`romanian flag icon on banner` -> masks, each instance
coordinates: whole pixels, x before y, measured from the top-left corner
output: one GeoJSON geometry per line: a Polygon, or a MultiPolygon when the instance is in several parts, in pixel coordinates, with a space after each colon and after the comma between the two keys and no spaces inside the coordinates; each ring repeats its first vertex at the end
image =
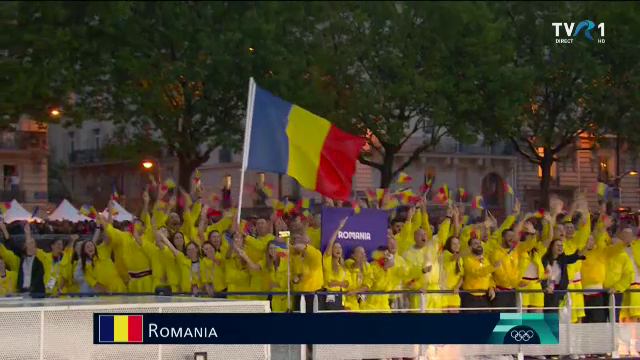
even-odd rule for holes
{"type": "Polygon", "coordinates": [[[407,184],[411,183],[412,179],[412,177],[407,174],[403,172],[402,171],[399,175],[399,177],[397,183],[400,184],[407,184]]]}
{"type": "Polygon", "coordinates": [[[143,343],[143,315],[99,315],[99,343],[143,343]]]}
{"type": "Polygon", "coordinates": [[[288,175],[294,178],[304,187],[334,200],[346,200],[351,197],[352,187],[352,179],[355,173],[357,159],[366,142],[365,138],[344,132],[333,125],[328,121],[296,105],[287,102],[258,87],[251,78],[249,89],[249,102],[247,112],[247,122],[243,150],[246,156],[243,160],[243,171],[247,169],[288,175]]]}
{"type": "Polygon", "coordinates": [[[475,196],[472,202],[472,208],[475,209],[484,209],[484,200],[482,196],[475,196]]]}

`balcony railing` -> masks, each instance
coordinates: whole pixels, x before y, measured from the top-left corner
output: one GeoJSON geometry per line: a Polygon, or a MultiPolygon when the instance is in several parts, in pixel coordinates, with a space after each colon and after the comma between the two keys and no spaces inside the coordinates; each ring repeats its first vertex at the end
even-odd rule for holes
{"type": "Polygon", "coordinates": [[[514,148],[510,144],[500,143],[490,146],[481,145],[481,144],[468,145],[457,142],[441,142],[432,151],[433,153],[450,154],[488,155],[496,155],[511,156],[516,154],[514,148]]]}
{"type": "Polygon", "coordinates": [[[82,164],[99,163],[104,161],[104,158],[100,150],[92,149],[86,150],[78,150],[72,151],[69,155],[69,163],[82,164]]]}
{"type": "Polygon", "coordinates": [[[37,150],[39,149],[44,151],[48,150],[47,132],[19,131],[2,131],[0,134],[0,150],[37,150]]]}

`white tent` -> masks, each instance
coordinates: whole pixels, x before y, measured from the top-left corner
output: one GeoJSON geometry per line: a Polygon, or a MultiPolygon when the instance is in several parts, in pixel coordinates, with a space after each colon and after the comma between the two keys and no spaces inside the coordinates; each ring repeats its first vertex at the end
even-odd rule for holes
{"type": "Polygon", "coordinates": [[[83,215],[70,203],[65,198],[60,204],[48,217],[48,219],[54,221],[58,221],[67,220],[72,222],[89,221],[93,221],[88,217],[83,215]]]}
{"type": "MultiPolygon", "coordinates": [[[[113,201],[113,205],[114,209],[117,213],[117,214],[113,216],[113,220],[121,222],[126,221],[133,221],[134,217],[132,214],[127,211],[119,204],[115,201],[113,201]]],[[[101,213],[106,217],[108,216],[108,208],[101,213]]]]}
{"type": "Polygon", "coordinates": [[[7,224],[16,221],[35,221],[40,222],[43,220],[37,217],[33,217],[32,214],[25,209],[14,199],[10,202],[10,207],[4,215],[2,215],[3,221],[7,224]]]}

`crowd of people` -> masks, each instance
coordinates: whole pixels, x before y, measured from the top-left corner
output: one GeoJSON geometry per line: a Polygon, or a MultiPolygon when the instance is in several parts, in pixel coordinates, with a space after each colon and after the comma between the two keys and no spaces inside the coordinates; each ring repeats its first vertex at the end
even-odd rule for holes
{"type": "MultiPolygon", "coordinates": [[[[521,294],[521,305],[529,312],[556,311],[570,298],[573,322],[603,322],[608,320],[608,310],[588,307],[607,305],[612,293],[617,305],[634,305],[638,308],[624,308],[618,316],[624,321],[635,321],[640,315],[640,293],[626,290],[640,288],[640,244],[637,240],[637,219],[622,219],[614,223],[603,207],[592,214],[584,195],[577,196],[567,210],[562,201],[552,198],[548,210],[523,214],[517,201],[512,212],[501,224],[487,211],[474,221],[464,223],[463,210],[451,204],[446,207],[446,215],[434,222],[429,217],[425,199],[395,214],[388,227],[388,244],[367,255],[363,247],[355,247],[347,260],[337,236],[348,218],[344,219],[321,253],[321,214],[305,216],[295,210],[283,216],[276,211],[269,217],[260,217],[237,223],[234,210],[225,211],[221,216],[202,200],[202,187],[196,187],[194,194],[180,193],[184,209],[182,218],[174,211],[178,202],[176,195],[167,196],[167,190],[159,187],[152,205],[148,191],[143,194],[143,210],[133,223],[114,227],[112,217],[98,214],[91,240],[79,241],[80,230],[65,244],[62,239],[54,241],[49,252],[37,248],[30,225],[24,226],[25,240],[23,251],[16,251],[5,223],[0,225],[6,243],[0,247],[0,295],[30,293],[34,296],[67,296],[72,294],[123,293],[197,294],[235,299],[270,299],[273,312],[299,310],[301,296],[305,296],[306,312],[313,312],[313,295],[299,295],[291,299],[284,295],[288,287],[295,292],[324,292],[330,294],[319,296],[318,308],[329,310],[365,310],[390,311],[394,308],[423,309],[428,312],[489,311],[516,311],[518,290],[530,290],[521,294]],[[390,292],[395,290],[413,290],[413,294],[367,294],[371,292],[390,292]],[[261,292],[277,292],[281,294],[270,296],[261,292]]],[[[342,206],[327,199],[325,206],[342,206]]],[[[113,214],[111,201],[108,213],[113,214]]]]}

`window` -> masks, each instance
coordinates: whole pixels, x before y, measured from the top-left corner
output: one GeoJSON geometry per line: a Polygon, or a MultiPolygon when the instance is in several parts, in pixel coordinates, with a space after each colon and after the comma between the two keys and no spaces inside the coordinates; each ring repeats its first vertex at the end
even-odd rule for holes
{"type": "Polygon", "coordinates": [[[69,131],[68,133],[69,139],[69,153],[73,153],[75,150],[75,142],[74,135],[75,135],[73,131],[69,131]]]}
{"type": "MultiPolygon", "coordinates": [[[[557,162],[556,163],[555,161],[551,167],[550,175],[552,180],[556,180],[558,178],[557,173],[557,162]]],[[[542,156],[544,155],[544,149],[542,148],[538,148],[538,153],[541,157],[542,156]]],[[[539,165],[538,168],[538,173],[540,179],[542,176],[542,169],[539,165]]]]}
{"type": "Polygon", "coordinates": [[[231,175],[225,175],[223,178],[223,183],[224,185],[222,189],[222,207],[225,209],[231,208],[232,204],[231,197],[231,188],[232,182],[231,175]]]}
{"type": "Polygon", "coordinates": [[[223,147],[221,148],[220,149],[218,155],[219,159],[219,163],[230,163],[232,159],[232,154],[230,149],[223,147]]]}
{"type": "Polygon", "coordinates": [[[98,128],[94,129],[93,131],[95,142],[95,148],[96,150],[100,149],[100,129],[98,128]]]}

